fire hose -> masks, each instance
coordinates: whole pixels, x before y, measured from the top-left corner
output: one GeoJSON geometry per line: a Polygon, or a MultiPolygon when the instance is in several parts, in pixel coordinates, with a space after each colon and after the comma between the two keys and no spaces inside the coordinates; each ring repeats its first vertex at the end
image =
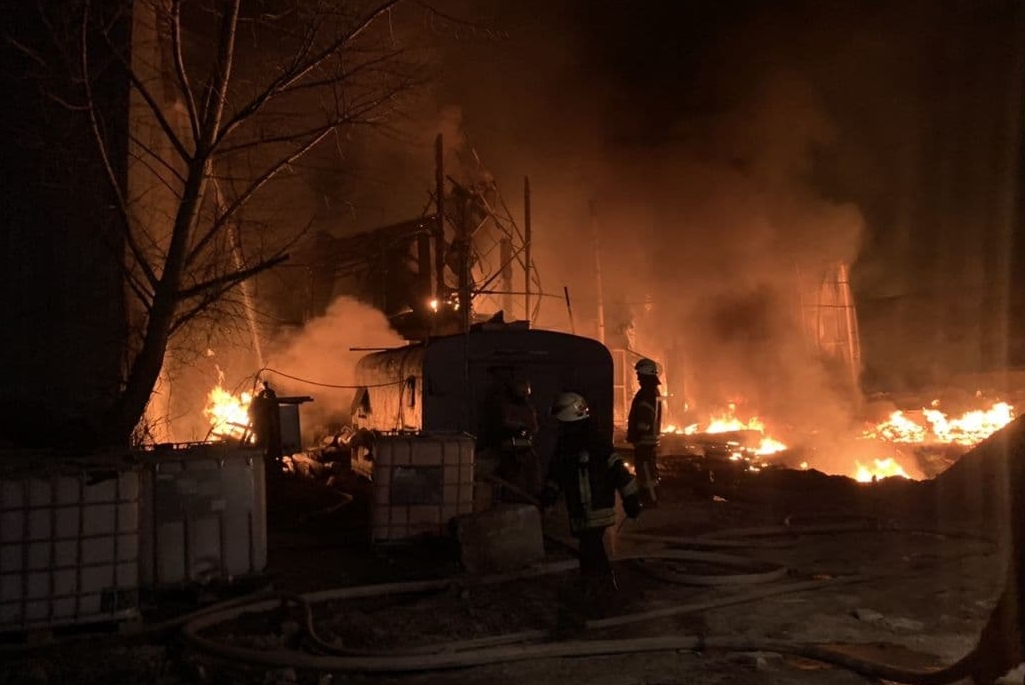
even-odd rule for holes
{"type": "MultiPolygon", "coordinates": [[[[231,661],[274,667],[290,667],[326,672],[359,672],[392,673],[448,669],[540,658],[607,655],[659,651],[721,649],[740,651],[771,651],[790,654],[838,666],[864,676],[920,685],[938,685],[954,682],[970,674],[978,658],[976,649],[948,667],[931,671],[909,670],[862,659],[822,644],[765,638],[742,638],[687,635],[605,640],[578,640],[536,643],[552,636],[549,631],[537,630],[436,644],[412,649],[383,651],[346,649],[324,641],[316,634],[311,605],[318,602],[442,589],[463,583],[487,584],[565,571],[577,566],[577,561],[568,561],[503,575],[461,580],[446,579],[342,588],[300,595],[289,594],[203,613],[190,619],[183,627],[184,640],[198,652],[231,661]],[[260,650],[215,642],[201,634],[204,630],[248,613],[274,609],[284,604],[296,605],[303,613],[303,624],[308,644],[320,654],[287,650],[260,650]]],[[[862,575],[822,580],[798,581],[734,594],[730,596],[643,612],[587,621],[586,629],[600,629],[743,603],[774,596],[870,580],[862,575]]],[[[742,557],[686,550],[663,550],[625,557],[631,559],[695,560],[736,566],[756,563],[742,557]]],[[[687,584],[727,584],[746,585],[778,579],[787,573],[785,567],[757,573],[727,575],[722,583],[708,582],[709,577],[675,574],[664,579],[687,584]]],[[[747,528],[745,535],[775,535],[781,532],[774,527],[760,532],[747,528]]],[[[851,525],[840,525],[841,530],[852,530],[851,525]]],[[[817,532],[827,532],[824,526],[817,526],[817,532]]],[[[788,526],[790,534],[800,531],[788,526]]]]}
{"type": "MultiPolygon", "coordinates": [[[[290,667],[323,672],[394,673],[451,669],[540,658],[608,655],[660,651],[722,649],[740,651],[774,651],[812,659],[842,667],[865,676],[921,685],[939,685],[952,682],[967,676],[974,661],[972,653],[950,666],[936,671],[914,671],[868,661],[819,644],[764,638],[756,639],[692,635],[604,640],[576,640],[552,643],[522,644],[551,637],[548,631],[539,630],[444,643],[407,650],[375,651],[341,649],[320,639],[313,628],[311,603],[322,601],[437,589],[451,585],[452,581],[440,580],[347,588],[302,595],[286,595],[204,613],[191,619],[182,629],[186,642],[199,652],[230,661],[273,667],[290,667]],[[313,646],[327,654],[315,654],[290,650],[265,650],[218,643],[200,634],[204,630],[248,613],[275,609],[283,603],[298,604],[304,612],[304,627],[313,646]]],[[[821,581],[803,581],[655,611],[590,621],[585,626],[590,629],[606,628],[674,614],[692,613],[778,595],[869,580],[861,576],[821,581]]],[[[538,569],[523,574],[503,575],[500,580],[537,575],[538,569]]],[[[543,573],[564,571],[568,566],[564,563],[543,569],[543,573]]],[[[490,578],[482,582],[501,582],[490,578]]]]}

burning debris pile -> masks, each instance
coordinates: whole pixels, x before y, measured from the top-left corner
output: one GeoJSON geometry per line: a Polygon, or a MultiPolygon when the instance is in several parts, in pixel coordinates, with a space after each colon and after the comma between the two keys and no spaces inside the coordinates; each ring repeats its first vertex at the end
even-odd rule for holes
{"type": "Polygon", "coordinates": [[[900,462],[911,464],[926,477],[934,477],[960,458],[963,454],[1013,421],[1015,417],[1014,407],[1003,401],[994,402],[990,406],[966,411],[959,415],[951,415],[940,409],[940,401],[934,400],[929,406],[915,411],[894,410],[885,420],[865,428],[861,439],[885,445],[893,451],[893,456],[874,460],[874,467],[867,467],[859,463],[854,478],[865,483],[877,478],[895,476],[910,477],[900,462]]]}
{"type": "Polygon", "coordinates": [[[1008,402],[995,402],[984,408],[968,410],[957,416],[940,410],[940,401],[933,401],[929,406],[916,411],[895,409],[882,422],[866,424],[859,435],[852,435],[855,453],[845,468],[821,468],[813,457],[807,457],[806,452],[770,435],[763,420],[756,416],[745,419],[739,417],[737,404],[730,404],[726,411],[712,415],[704,424],[694,423],[684,427],[668,426],[663,431],[663,452],[667,454],[731,461],[738,468],[752,472],[781,467],[817,468],[834,475],[845,475],[863,483],[890,477],[917,478],[933,477],[947,468],[963,454],[1015,419],[1014,409],[1008,402]],[[799,461],[792,458],[795,454],[803,455],[799,461]]]}
{"type": "Polygon", "coordinates": [[[242,440],[248,436],[250,423],[249,408],[253,399],[253,393],[244,391],[234,395],[219,383],[209,392],[203,412],[210,424],[208,439],[217,440],[242,440]]]}
{"type": "Polygon", "coordinates": [[[775,465],[766,457],[786,451],[789,447],[784,443],[768,435],[763,421],[754,415],[746,421],[737,417],[737,405],[731,403],[725,412],[712,416],[704,425],[696,423],[681,427],[670,425],[664,429],[662,439],[667,453],[683,454],[716,460],[725,460],[733,462],[749,471],[756,472],[775,465]]]}

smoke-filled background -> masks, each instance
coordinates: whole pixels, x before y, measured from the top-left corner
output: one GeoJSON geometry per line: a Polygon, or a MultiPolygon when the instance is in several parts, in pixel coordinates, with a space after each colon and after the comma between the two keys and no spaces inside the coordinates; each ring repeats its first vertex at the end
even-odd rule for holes
{"type": "MultiPolygon", "coordinates": [[[[1018,252],[1023,14],[1018,2],[741,2],[631,3],[600,1],[449,2],[435,3],[451,20],[416,9],[395,15],[395,34],[429,63],[430,81],[383,134],[358,132],[295,166],[293,218],[338,237],[420,216],[434,184],[433,139],[444,134],[447,172],[478,158],[494,176],[518,220],[524,175],[532,182],[533,253],[544,290],[539,325],[596,336],[599,286],[604,299],[605,333],[666,364],[670,405],[676,413],[715,411],[732,402],[783,431],[845,434],[856,419],[858,401],[809,347],[799,321],[800,277],[837,261],[850,263],[861,331],[863,392],[926,392],[972,374],[1021,364],[1025,350],[1012,315],[1025,307],[1014,278],[1018,252]],[[571,296],[572,318],[563,297],[564,286],[571,296]]],[[[315,351],[381,345],[383,320],[366,327],[352,310],[334,323],[308,323],[315,351]]],[[[349,359],[292,353],[280,371],[328,383],[347,377],[349,359]]],[[[288,345],[302,350],[302,332],[290,332],[288,345]]]]}

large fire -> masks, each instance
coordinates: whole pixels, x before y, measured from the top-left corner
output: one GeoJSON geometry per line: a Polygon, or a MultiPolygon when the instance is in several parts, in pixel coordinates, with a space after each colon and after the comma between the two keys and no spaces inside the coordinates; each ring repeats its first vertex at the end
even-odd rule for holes
{"type": "MultiPolygon", "coordinates": [[[[861,483],[892,477],[914,478],[921,477],[919,468],[908,461],[908,455],[896,450],[898,446],[973,447],[1015,419],[1013,406],[1005,402],[996,402],[987,408],[969,410],[958,416],[949,415],[940,409],[939,401],[933,401],[930,406],[919,411],[893,411],[884,421],[865,427],[860,438],[884,449],[889,445],[893,453],[888,456],[867,456],[863,459],[854,459],[848,475],[861,483]]],[[[683,427],[667,426],[663,433],[689,436],[755,432],[762,435],[756,448],[747,448],[747,454],[761,457],[780,453],[788,449],[787,444],[767,435],[765,423],[757,416],[746,420],[737,417],[737,406],[731,403],[726,411],[710,416],[705,424],[694,423],[683,427]]],[[[879,449],[868,449],[869,455],[879,449]]]]}
{"type": "Polygon", "coordinates": [[[997,402],[989,408],[969,411],[958,417],[952,418],[938,409],[939,403],[934,401],[931,408],[923,408],[921,411],[924,421],[916,422],[901,411],[894,411],[888,419],[865,431],[866,437],[878,438],[888,442],[901,443],[940,443],[955,444],[972,447],[1012,421],[1014,417],[1013,407],[1005,402],[997,402]]]}
{"type": "MultiPolygon", "coordinates": [[[[919,419],[914,418],[915,412],[894,411],[883,421],[864,430],[863,437],[894,445],[940,446],[945,445],[955,445],[971,448],[1014,420],[1014,408],[1006,402],[995,402],[988,408],[971,410],[953,418],[939,409],[939,401],[934,400],[929,408],[922,408],[919,419]]],[[[872,467],[856,462],[854,478],[861,482],[870,482],[877,479],[895,476],[910,478],[904,469],[894,457],[882,459],[874,459],[872,467]]]]}

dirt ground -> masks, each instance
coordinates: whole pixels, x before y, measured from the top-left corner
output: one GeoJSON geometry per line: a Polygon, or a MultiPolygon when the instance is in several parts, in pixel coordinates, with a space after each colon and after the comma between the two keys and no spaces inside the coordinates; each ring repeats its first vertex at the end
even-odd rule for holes
{"type": "MultiPolygon", "coordinates": [[[[975,515],[939,517],[930,484],[888,480],[867,486],[823,474],[780,469],[751,474],[720,472],[714,483],[692,460],[663,458],[662,506],[621,524],[613,541],[619,592],[608,619],[655,611],[654,616],[609,627],[580,627],[582,617],[564,608],[574,606],[575,574],[569,571],[487,585],[475,584],[460,567],[457,546],[448,538],[372,547],[366,540],[368,485],[351,480],[344,486],[355,498],[347,505],[338,491],[310,481],[286,480],[268,491],[269,559],[267,575],[239,588],[152,600],[147,609],[147,631],[93,635],[28,649],[19,644],[3,646],[0,683],[299,683],[368,682],[418,684],[592,683],[596,685],[644,685],[745,683],[838,685],[880,681],[837,667],[771,649],[715,648],[716,639],[839,644],[856,656],[912,669],[930,669],[953,662],[973,647],[1002,583],[1003,562],[1000,547],[975,515]],[[317,636],[331,644],[373,652],[413,648],[531,630],[536,645],[568,640],[615,640],[700,636],[711,646],[586,657],[527,658],[464,668],[393,673],[333,672],[320,669],[267,666],[194,654],[182,641],[175,626],[155,631],[153,625],[212,600],[262,586],[298,593],[368,584],[446,578],[456,581],[430,591],[314,604],[312,621],[317,636]],[[711,550],[751,560],[739,567],[705,561],[643,558],[679,546],[651,538],[713,538],[737,546],[711,550]],[[746,582],[711,587],[680,582],[696,576],[730,576],[746,582]],[[682,606],[706,607],[679,612],[682,606]]],[[[205,632],[219,643],[253,650],[300,649],[306,633],[295,607],[251,614],[205,632]]],[[[545,517],[545,527],[555,538],[566,537],[565,513],[556,509],[545,517]]],[[[547,561],[572,560],[571,551],[557,541],[546,543],[547,561]]]]}

